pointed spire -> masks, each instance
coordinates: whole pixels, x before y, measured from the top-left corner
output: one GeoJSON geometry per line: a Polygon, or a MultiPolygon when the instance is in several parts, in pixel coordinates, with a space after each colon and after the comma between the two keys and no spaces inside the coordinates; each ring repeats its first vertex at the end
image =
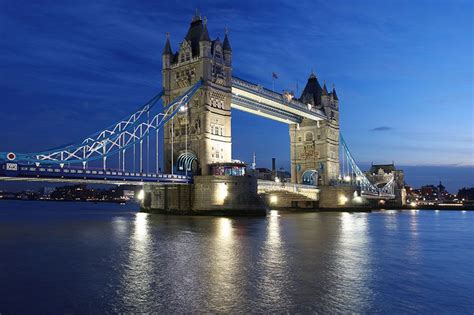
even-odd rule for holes
{"type": "Polygon", "coordinates": [[[195,10],[195,14],[192,19],[192,22],[199,21],[201,20],[201,16],[197,8],[195,10]]]}
{"type": "Polygon", "coordinates": [[[169,41],[170,36],[169,32],[167,33],[166,34],[166,41],[165,46],[163,50],[163,55],[172,55],[171,45],[170,43],[170,39],[169,41]]]}
{"type": "Polygon", "coordinates": [[[322,95],[328,95],[328,91],[326,85],[326,81],[324,80],[323,84],[322,95]]]}
{"type": "Polygon", "coordinates": [[[211,41],[210,38],[207,28],[207,19],[208,18],[204,17],[203,26],[202,33],[201,31],[200,41],[206,41],[210,42],[211,41]]]}
{"type": "Polygon", "coordinates": [[[338,100],[338,99],[335,88],[335,84],[333,84],[333,89],[332,93],[334,100],[338,100]]]}
{"type": "Polygon", "coordinates": [[[225,28],[225,35],[223,45],[223,49],[224,51],[228,51],[230,52],[232,51],[228,37],[228,30],[229,29],[225,28]]]}
{"type": "Polygon", "coordinates": [[[321,100],[322,90],[316,76],[312,70],[305,87],[299,100],[306,104],[321,105],[321,100]]]}

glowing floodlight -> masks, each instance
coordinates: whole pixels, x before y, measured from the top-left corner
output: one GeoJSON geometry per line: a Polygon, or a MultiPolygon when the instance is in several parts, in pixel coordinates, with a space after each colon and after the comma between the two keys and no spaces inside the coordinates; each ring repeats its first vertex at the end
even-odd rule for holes
{"type": "Polygon", "coordinates": [[[339,204],[341,205],[345,205],[347,203],[348,199],[346,196],[342,195],[340,195],[339,198],[339,204]]]}
{"type": "Polygon", "coordinates": [[[218,183],[218,185],[215,193],[217,198],[220,203],[223,203],[226,198],[228,195],[228,188],[226,184],[227,183],[218,183]]]}
{"type": "Polygon", "coordinates": [[[274,195],[270,196],[270,203],[273,204],[277,203],[278,201],[278,197],[274,195]]]}

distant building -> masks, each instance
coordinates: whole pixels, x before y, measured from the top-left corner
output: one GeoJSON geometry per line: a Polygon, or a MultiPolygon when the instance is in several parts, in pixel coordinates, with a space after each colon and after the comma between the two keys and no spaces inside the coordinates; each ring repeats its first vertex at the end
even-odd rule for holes
{"type": "Polygon", "coordinates": [[[135,198],[135,191],[133,190],[123,190],[123,196],[125,200],[134,200],[135,198]]]}
{"type": "Polygon", "coordinates": [[[267,168],[257,168],[253,169],[248,169],[246,174],[257,177],[257,179],[268,180],[274,181],[275,179],[275,173],[278,180],[279,180],[283,182],[290,182],[291,180],[291,173],[287,171],[282,168],[279,170],[275,172],[267,168]]]}
{"type": "Polygon", "coordinates": [[[49,198],[54,191],[55,191],[55,187],[42,187],[39,192],[41,196],[42,195],[45,198],[49,198]]]}
{"type": "Polygon", "coordinates": [[[268,180],[274,180],[274,175],[272,171],[270,169],[266,168],[257,168],[253,169],[248,169],[247,172],[248,175],[256,177],[257,179],[268,180]]]}
{"type": "Polygon", "coordinates": [[[442,185],[441,180],[438,185],[425,185],[420,188],[420,193],[422,200],[429,201],[438,201],[453,200],[455,196],[449,193],[446,189],[444,185],[442,185]]]}

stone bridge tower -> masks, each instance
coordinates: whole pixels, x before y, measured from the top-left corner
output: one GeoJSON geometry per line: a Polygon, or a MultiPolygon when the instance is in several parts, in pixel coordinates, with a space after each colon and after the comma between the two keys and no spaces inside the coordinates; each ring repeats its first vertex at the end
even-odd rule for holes
{"type": "Polygon", "coordinates": [[[168,35],[162,56],[163,68],[162,73],[164,94],[163,99],[163,104],[167,104],[183,93],[198,81],[202,79],[203,85],[190,102],[187,110],[179,113],[167,123],[164,133],[164,171],[168,173],[175,172],[185,172],[186,168],[194,174],[208,175],[209,169],[208,164],[231,161],[231,88],[232,64],[232,51],[226,31],[223,43],[219,39],[211,40],[207,28],[206,17],[203,21],[197,11],[192,20],[188,31],[177,52],[173,54],[168,35]],[[186,133],[188,138],[186,152],[186,133]]]}
{"type": "Polygon", "coordinates": [[[339,165],[339,109],[338,98],[334,87],[332,92],[328,92],[325,82],[322,89],[314,73],[311,73],[299,101],[309,105],[308,106],[322,111],[327,115],[327,120],[321,121],[316,121],[304,118],[300,125],[294,124],[290,125],[291,179],[293,183],[301,183],[319,185],[329,185],[333,180],[337,180],[340,174],[339,165]]]}

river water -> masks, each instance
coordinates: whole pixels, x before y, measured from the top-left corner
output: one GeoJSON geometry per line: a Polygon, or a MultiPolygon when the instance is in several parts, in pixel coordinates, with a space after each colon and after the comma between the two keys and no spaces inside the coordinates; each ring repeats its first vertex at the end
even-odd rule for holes
{"type": "Polygon", "coordinates": [[[186,312],[242,312],[399,313],[474,313],[474,211],[380,211],[369,213],[309,213],[291,214],[272,211],[267,218],[182,217],[137,213],[137,205],[46,202],[0,201],[0,314],[47,313],[186,312]]]}

